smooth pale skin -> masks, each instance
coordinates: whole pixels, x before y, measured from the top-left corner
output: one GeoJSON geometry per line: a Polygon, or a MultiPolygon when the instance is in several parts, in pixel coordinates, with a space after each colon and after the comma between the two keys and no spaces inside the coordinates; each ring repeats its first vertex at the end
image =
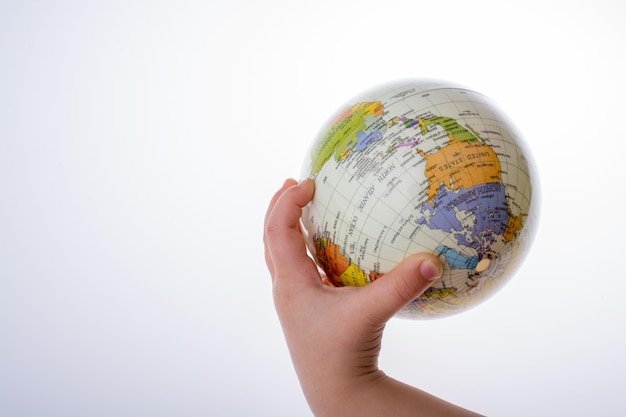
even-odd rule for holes
{"type": "Polygon", "coordinates": [[[299,183],[288,179],[272,198],[266,214],[264,231],[265,259],[273,281],[274,302],[300,384],[311,409],[317,417],[335,417],[472,416],[478,415],[390,377],[378,368],[378,359],[385,324],[395,313],[426,290],[442,274],[442,265],[436,256],[424,254],[410,256],[382,278],[365,287],[332,287],[325,284],[313,260],[308,256],[299,221],[304,206],[313,198],[314,182],[308,179],[299,183]]]}

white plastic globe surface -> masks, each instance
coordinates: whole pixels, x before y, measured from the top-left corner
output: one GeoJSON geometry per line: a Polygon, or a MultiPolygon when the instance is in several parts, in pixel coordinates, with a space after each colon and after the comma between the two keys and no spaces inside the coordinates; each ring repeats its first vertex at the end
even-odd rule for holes
{"type": "Polygon", "coordinates": [[[438,254],[444,265],[444,275],[428,290],[402,310],[397,316],[409,318],[434,318],[459,313],[478,304],[492,295],[510,279],[527,253],[532,241],[537,220],[536,175],[529,152],[519,132],[493,101],[474,91],[442,81],[424,80],[403,80],[374,88],[347,102],[323,127],[311,147],[304,164],[303,176],[314,179],[316,188],[313,200],[303,209],[302,222],[308,248],[332,285],[364,286],[378,279],[409,255],[424,252],[438,254]]]}

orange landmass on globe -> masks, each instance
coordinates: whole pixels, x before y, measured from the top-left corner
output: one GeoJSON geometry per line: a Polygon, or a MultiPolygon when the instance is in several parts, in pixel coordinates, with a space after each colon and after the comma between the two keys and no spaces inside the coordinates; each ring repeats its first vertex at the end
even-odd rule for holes
{"type": "Polygon", "coordinates": [[[448,144],[433,154],[427,154],[418,149],[417,151],[426,161],[425,173],[428,180],[428,187],[427,194],[429,198],[429,203],[432,205],[442,182],[450,190],[454,191],[464,188],[470,188],[477,185],[502,181],[501,172],[501,166],[498,158],[494,151],[487,144],[476,142],[464,142],[453,140],[448,144]]]}
{"type": "MultiPolygon", "coordinates": [[[[428,182],[428,203],[433,205],[442,183],[451,191],[471,188],[477,185],[502,182],[501,167],[500,161],[494,150],[482,139],[478,133],[469,126],[462,126],[454,119],[447,117],[440,116],[427,119],[420,119],[419,123],[423,134],[428,133],[428,127],[433,124],[441,126],[446,132],[450,142],[430,155],[417,148],[417,153],[426,160],[425,174],[428,182]]],[[[512,241],[522,227],[523,214],[514,217],[510,212],[509,220],[502,237],[507,241],[512,241]]]]}
{"type": "Polygon", "coordinates": [[[337,124],[351,117],[356,114],[361,114],[362,117],[370,115],[377,116],[382,116],[384,112],[384,105],[379,101],[374,102],[361,102],[354,105],[337,116],[330,124],[337,124]]]}
{"type": "Polygon", "coordinates": [[[427,134],[429,125],[437,124],[445,130],[449,139],[449,143],[435,152],[428,154],[418,149],[417,151],[426,161],[425,173],[428,181],[428,187],[427,194],[429,198],[429,203],[432,205],[442,182],[450,190],[454,191],[464,188],[470,188],[477,185],[502,181],[500,160],[490,146],[485,143],[478,133],[469,127],[463,127],[454,119],[447,117],[435,117],[430,119],[420,119],[419,124],[423,134],[427,134]]]}
{"type": "Polygon", "coordinates": [[[510,215],[505,231],[503,233],[503,237],[507,242],[511,242],[516,237],[518,233],[522,228],[523,224],[523,220],[524,214],[520,214],[517,216],[510,215]]]}
{"type": "Polygon", "coordinates": [[[347,286],[364,286],[370,283],[371,280],[367,273],[343,254],[339,246],[326,237],[322,237],[315,239],[316,258],[318,263],[332,282],[338,285],[347,286]]]}

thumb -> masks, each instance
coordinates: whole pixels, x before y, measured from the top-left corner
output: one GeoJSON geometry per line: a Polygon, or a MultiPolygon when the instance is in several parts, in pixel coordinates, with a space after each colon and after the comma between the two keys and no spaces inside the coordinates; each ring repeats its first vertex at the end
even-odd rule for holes
{"type": "Polygon", "coordinates": [[[416,254],[405,259],[393,269],[366,287],[362,292],[364,308],[375,323],[383,324],[396,314],[402,308],[415,299],[431,286],[442,275],[443,269],[441,262],[436,256],[428,254],[416,254]]]}

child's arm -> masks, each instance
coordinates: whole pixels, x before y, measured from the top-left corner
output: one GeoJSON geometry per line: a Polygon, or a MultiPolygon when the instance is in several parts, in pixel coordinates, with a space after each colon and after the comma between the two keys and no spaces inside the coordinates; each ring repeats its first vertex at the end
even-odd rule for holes
{"type": "Polygon", "coordinates": [[[477,415],[387,376],[377,367],[384,325],[395,313],[426,290],[442,273],[441,263],[435,256],[423,254],[409,257],[384,277],[365,287],[331,287],[324,284],[316,266],[307,253],[299,222],[302,208],[312,199],[314,192],[314,181],[306,180],[298,184],[289,179],[273,197],[266,214],[264,238],[266,262],[273,281],[274,301],[297,374],[308,403],[316,416],[358,417],[405,416],[473,416],[477,415]]]}

